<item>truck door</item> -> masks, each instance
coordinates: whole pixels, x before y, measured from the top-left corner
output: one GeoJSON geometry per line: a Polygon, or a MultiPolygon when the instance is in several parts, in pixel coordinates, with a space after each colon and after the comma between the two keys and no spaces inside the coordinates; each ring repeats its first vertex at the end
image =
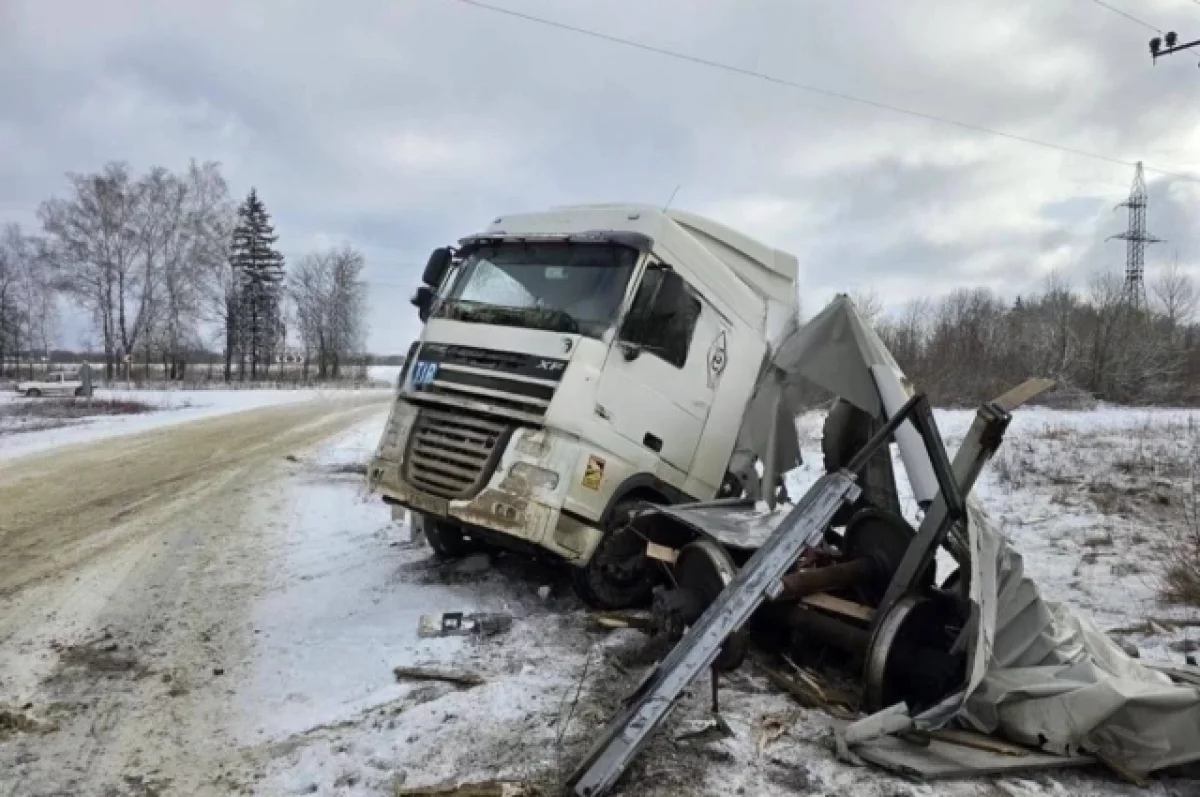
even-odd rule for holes
{"type": "Polygon", "coordinates": [[[708,303],[668,267],[654,262],[645,271],[629,313],[615,344],[610,348],[596,396],[615,432],[655,453],[680,471],[688,472],[712,402],[714,380],[710,377],[709,354],[719,348],[723,358],[724,321],[708,303]]]}

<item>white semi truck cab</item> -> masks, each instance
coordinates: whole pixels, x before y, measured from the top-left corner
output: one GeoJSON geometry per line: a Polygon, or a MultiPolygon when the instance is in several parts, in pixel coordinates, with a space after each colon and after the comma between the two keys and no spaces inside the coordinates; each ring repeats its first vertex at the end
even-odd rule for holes
{"type": "Polygon", "coordinates": [[[548,553],[576,566],[575,580],[582,597],[597,605],[617,607],[645,599],[650,584],[637,565],[645,545],[620,534],[625,513],[639,501],[666,503],[711,499],[723,490],[746,407],[768,356],[769,344],[796,318],[797,260],[718,223],[684,212],[629,205],[598,205],[500,217],[484,230],[432,255],[415,300],[425,325],[406,362],[391,415],[368,471],[369,485],[389,503],[411,509],[438,554],[453,555],[469,540],[548,553]]]}

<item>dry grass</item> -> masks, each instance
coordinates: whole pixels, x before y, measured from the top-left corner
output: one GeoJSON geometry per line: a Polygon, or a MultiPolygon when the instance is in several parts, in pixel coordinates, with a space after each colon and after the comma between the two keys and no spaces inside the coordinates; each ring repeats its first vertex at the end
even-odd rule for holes
{"type": "Polygon", "coordinates": [[[1179,505],[1178,522],[1171,525],[1168,530],[1169,538],[1161,553],[1163,569],[1159,591],[1159,599],[1168,603],[1200,605],[1200,474],[1194,470],[1190,490],[1179,505]]]}
{"type": "Polygon", "coordinates": [[[0,403],[0,434],[11,434],[38,431],[62,427],[87,418],[133,415],[156,411],[158,407],[141,401],[127,399],[44,398],[0,403]]]}
{"type": "Polygon", "coordinates": [[[95,416],[107,416],[140,414],[155,411],[158,407],[139,400],[110,398],[72,398],[50,399],[45,398],[25,401],[14,401],[0,406],[0,417],[25,418],[74,419],[95,416]]]}

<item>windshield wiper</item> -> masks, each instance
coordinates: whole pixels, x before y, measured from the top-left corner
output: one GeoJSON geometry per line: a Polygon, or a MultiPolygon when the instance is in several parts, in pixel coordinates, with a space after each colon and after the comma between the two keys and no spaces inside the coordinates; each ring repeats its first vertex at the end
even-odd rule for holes
{"type": "Polygon", "coordinates": [[[442,314],[449,318],[468,322],[500,324],[510,326],[526,326],[573,334],[580,332],[579,325],[575,318],[565,311],[555,308],[524,308],[489,304],[476,301],[456,299],[444,300],[442,314]]]}

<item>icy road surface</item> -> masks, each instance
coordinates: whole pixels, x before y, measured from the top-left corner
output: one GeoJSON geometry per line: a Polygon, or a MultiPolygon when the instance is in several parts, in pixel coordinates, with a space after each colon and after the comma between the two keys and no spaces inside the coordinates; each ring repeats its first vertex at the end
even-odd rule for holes
{"type": "MultiPolygon", "coordinates": [[[[0,795],[391,795],[398,780],[417,786],[451,779],[532,778],[547,784],[569,772],[660,650],[637,632],[595,633],[561,575],[512,556],[440,564],[362,488],[361,471],[385,420],[380,405],[308,403],[249,412],[17,461],[0,470],[0,602],[0,702],[39,723],[19,731],[0,729],[0,795]],[[508,611],[517,618],[511,631],[488,639],[418,639],[418,615],[449,610],[508,611]],[[450,667],[480,674],[487,682],[475,688],[395,680],[391,669],[400,664],[450,667]],[[31,463],[39,469],[34,482],[20,476],[31,463]]],[[[1122,507],[1093,499],[1106,479],[1125,479],[1138,450],[1161,464],[1149,478],[1168,481],[1167,456],[1195,420],[1191,413],[1038,413],[1013,427],[1011,460],[993,465],[981,486],[988,505],[1001,518],[1027,520],[1011,528],[1030,569],[1056,598],[1077,601],[1109,623],[1130,624],[1152,610],[1151,562],[1139,556],[1140,574],[1117,579],[1125,543],[1153,548],[1154,525],[1121,515],[1122,507]],[[1046,454],[1021,478],[1008,470],[1037,453],[1046,454]],[[1126,463],[1110,472],[1104,454],[1126,463]]],[[[1029,777],[927,785],[837,763],[830,752],[830,723],[822,712],[799,710],[748,665],[727,678],[721,705],[736,737],[718,742],[674,742],[671,719],[637,763],[618,793],[637,797],[833,795],[902,796],[1200,795],[1200,783],[1164,779],[1141,791],[1099,774],[1054,772],[1029,777]],[[772,720],[785,729],[777,738],[762,730],[772,720]]],[[[816,464],[815,417],[801,423],[808,466],[793,477],[798,485],[816,464]]],[[[675,718],[705,716],[708,684],[698,684],[675,718]]],[[[951,447],[969,423],[970,413],[939,413],[951,447]]],[[[1134,640],[1179,658],[1169,647],[1189,632],[1134,640]]]]}

